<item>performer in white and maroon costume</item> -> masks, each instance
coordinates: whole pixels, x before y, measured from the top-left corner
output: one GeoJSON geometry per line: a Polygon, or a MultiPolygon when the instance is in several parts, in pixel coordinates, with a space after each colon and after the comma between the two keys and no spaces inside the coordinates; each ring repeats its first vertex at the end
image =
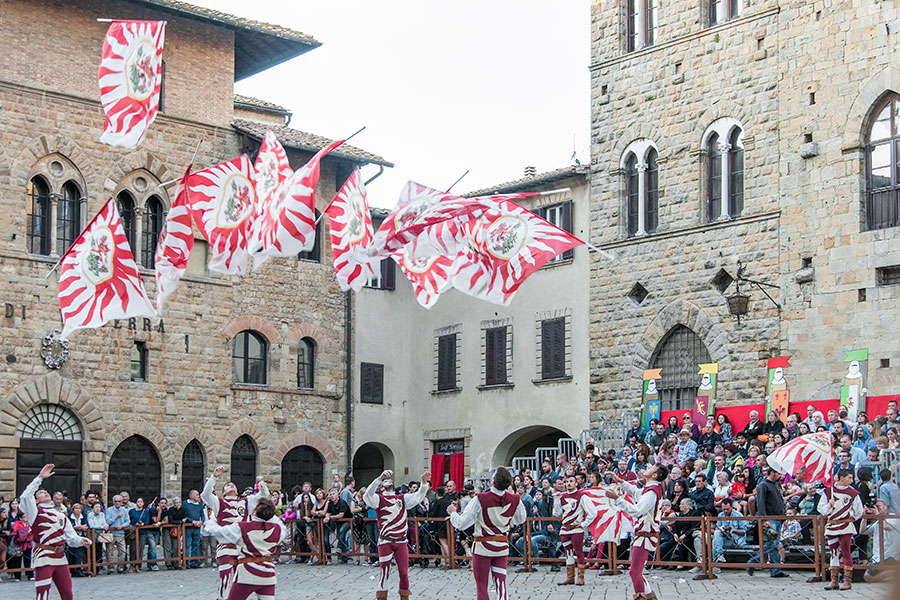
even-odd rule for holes
{"type": "MultiPolygon", "coordinates": [[[[255,494],[244,497],[239,497],[237,487],[233,482],[228,482],[224,485],[222,497],[218,497],[214,493],[216,479],[226,471],[225,466],[218,466],[208,479],[201,493],[201,499],[211,511],[217,524],[223,526],[250,520],[257,504],[260,499],[269,497],[269,491],[264,481],[260,478],[258,482],[258,490],[255,494]]],[[[228,594],[228,589],[233,579],[234,570],[233,561],[239,552],[233,543],[219,543],[216,550],[216,556],[219,576],[218,599],[223,600],[228,594]]]]}
{"type": "Polygon", "coordinates": [[[830,561],[831,581],[825,590],[851,590],[853,563],[851,552],[852,539],[857,532],[854,522],[862,517],[864,508],[858,491],[852,487],[854,476],[851,469],[842,469],[838,471],[834,486],[824,488],[818,504],[819,513],[827,517],[825,532],[826,539],[831,556],[830,561]],[[838,586],[841,558],[844,566],[844,582],[838,586]]]}
{"type": "Polygon", "coordinates": [[[275,600],[276,575],[273,554],[287,536],[287,527],[275,514],[275,505],[267,498],[261,498],[257,503],[251,520],[232,523],[224,526],[209,520],[205,521],[202,531],[216,537],[220,542],[234,545],[237,551],[236,555],[232,557],[231,564],[234,569],[234,577],[226,600],[244,600],[255,592],[259,600],[275,600]]]}
{"type": "Polygon", "coordinates": [[[586,524],[592,521],[596,513],[593,503],[585,497],[584,490],[579,490],[576,477],[572,475],[565,478],[566,492],[560,495],[554,503],[553,512],[553,517],[561,517],[560,537],[566,558],[566,578],[557,585],[584,585],[585,558],[583,550],[584,536],[584,528],[586,524]]]}
{"type": "Polygon", "coordinates": [[[71,577],[65,551],[67,545],[73,547],[90,546],[91,540],[78,536],[65,512],[57,509],[54,505],[50,493],[39,488],[43,480],[53,475],[54,464],[46,464],[37,477],[26,487],[21,496],[20,507],[25,518],[32,530],[34,545],[31,561],[35,576],[36,600],[48,600],[50,596],[51,583],[55,584],[61,600],[71,600],[73,596],[71,577]]]}
{"type": "Polygon", "coordinates": [[[636,503],[628,503],[613,490],[608,490],[605,495],[613,500],[615,507],[634,518],[634,537],[631,550],[631,564],[629,572],[633,584],[635,600],[656,600],[657,596],[651,589],[649,583],[643,573],[646,562],[657,549],[660,541],[661,501],[664,497],[663,485],[668,476],[668,469],[661,465],[653,465],[643,471],[641,477],[645,479],[645,484],[642,490],[613,474],[613,478],[636,503]]]}
{"type": "Polygon", "coordinates": [[[458,530],[464,530],[475,525],[472,561],[473,574],[476,582],[476,600],[488,600],[488,585],[489,575],[493,575],[498,600],[507,600],[506,578],[508,555],[508,534],[510,527],[525,522],[527,516],[525,507],[518,496],[510,491],[512,477],[506,468],[498,467],[494,474],[490,491],[477,494],[468,503],[462,513],[458,512],[455,503],[447,507],[451,524],[458,530]]]}
{"type": "Polygon", "coordinates": [[[416,506],[424,500],[429,489],[430,472],[426,471],[421,477],[422,485],[416,493],[408,494],[395,494],[392,470],[386,470],[366,488],[363,498],[366,505],[376,511],[376,519],[379,533],[378,548],[380,575],[376,599],[383,600],[387,598],[388,590],[387,584],[392,562],[396,562],[399,576],[399,596],[404,599],[409,597],[410,593],[408,574],[409,559],[407,542],[408,536],[407,510],[416,506]],[[378,493],[379,486],[383,489],[382,493],[378,493]]]}

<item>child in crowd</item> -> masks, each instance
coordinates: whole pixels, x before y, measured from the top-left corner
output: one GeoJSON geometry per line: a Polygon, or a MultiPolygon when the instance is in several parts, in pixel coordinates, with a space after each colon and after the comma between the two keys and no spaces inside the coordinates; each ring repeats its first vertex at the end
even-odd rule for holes
{"type": "MultiPolygon", "coordinates": [[[[802,530],[800,522],[795,518],[785,520],[781,533],[779,551],[781,564],[785,562],[786,549],[799,542],[802,530]]],[[[789,517],[796,517],[797,513],[796,509],[792,507],[788,507],[785,514],[789,517]]]]}
{"type": "Polygon", "coordinates": [[[746,515],[747,507],[746,477],[743,471],[737,471],[734,476],[734,480],[731,485],[731,499],[740,504],[740,509],[741,514],[746,515]]]}

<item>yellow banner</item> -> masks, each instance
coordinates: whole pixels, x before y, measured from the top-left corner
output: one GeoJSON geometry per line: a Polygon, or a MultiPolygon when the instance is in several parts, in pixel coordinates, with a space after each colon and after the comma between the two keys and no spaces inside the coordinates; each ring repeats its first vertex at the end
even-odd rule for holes
{"type": "Polygon", "coordinates": [[[705,364],[699,364],[699,369],[698,374],[718,374],[718,363],[707,363],[705,364]]]}
{"type": "Polygon", "coordinates": [[[645,381],[657,379],[661,379],[661,368],[657,369],[648,369],[643,371],[643,380],[645,381]]]}

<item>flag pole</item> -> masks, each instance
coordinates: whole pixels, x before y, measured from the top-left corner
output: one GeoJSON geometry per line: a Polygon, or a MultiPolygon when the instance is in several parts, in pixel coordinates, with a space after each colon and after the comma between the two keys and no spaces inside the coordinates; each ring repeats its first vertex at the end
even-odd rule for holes
{"type": "MultiPolygon", "coordinates": [[[[181,180],[181,176],[158,184],[158,188],[166,187],[181,180]]],[[[196,159],[200,146],[203,142],[202,137],[198,142],[192,157],[190,164],[192,165],[196,159]]]]}
{"type": "MultiPolygon", "coordinates": [[[[314,224],[314,228],[316,227],[323,217],[328,209],[334,201],[334,197],[320,213],[320,215],[315,219],[314,224]]],[[[335,150],[355,136],[365,130],[367,126],[363,126],[355,132],[341,141],[341,144],[336,147],[335,146],[335,150]]]]}
{"type": "Polygon", "coordinates": [[[101,208],[73,241],[65,252],[54,265],[44,278],[48,279],[59,266],[71,250],[75,243],[94,222],[105,207],[110,202],[114,200],[111,196],[110,198],[101,208]]]}
{"type": "Polygon", "coordinates": [[[468,169],[445,191],[445,193],[449,193],[451,189],[469,173],[468,169]]]}
{"type": "Polygon", "coordinates": [[[599,248],[587,242],[584,242],[586,246],[591,250],[598,253],[604,257],[611,260],[615,259],[614,255],[599,248]]]}

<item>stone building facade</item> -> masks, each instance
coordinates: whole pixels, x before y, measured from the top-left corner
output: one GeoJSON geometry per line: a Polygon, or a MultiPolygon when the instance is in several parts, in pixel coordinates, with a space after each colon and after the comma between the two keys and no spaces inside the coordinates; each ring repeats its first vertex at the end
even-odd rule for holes
{"type": "Polygon", "coordinates": [[[898,129],[881,134],[874,121],[900,97],[900,51],[891,35],[899,24],[900,11],[893,3],[834,1],[791,3],[772,0],[678,0],[669,2],[592,2],[592,138],[591,240],[615,256],[611,260],[594,255],[591,270],[591,418],[595,424],[622,410],[639,408],[642,370],[662,366],[663,410],[691,407],[698,362],[719,362],[719,404],[761,403],[765,397],[766,358],[791,354],[791,400],[837,398],[845,371],[843,350],[868,347],[868,392],[873,395],[896,393],[900,386],[898,346],[891,327],[899,317],[900,232],[897,209],[900,146],[883,157],[898,129]],[[745,266],[744,276],[781,287],[768,289],[781,309],[745,283],[740,290],[751,295],[749,312],[738,322],[730,316],[724,297],[735,292],[738,260],[745,266]],[[881,179],[873,184],[872,168],[881,179]]]}
{"type": "MultiPolygon", "coordinates": [[[[170,205],[175,188],[158,185],[181,175],[202,138],[194,170],[225,161],[244,151],[254,157],[267,123],[277,127],[295,170],[330,140],[285,127],[291,115],[276,105],[233,95],[233,82],[319,46],[310,36],[176,2],[89,1],[75,2],[17,0],[3,4],[0,40],[8,50],[0,59],[0,133],[5,147],[0,162],[0,301],[6,307],[0,325],[0,471],[0,494],[9,497],[26,484],[46,460],[58,464],[54,486],[75,496],[89,487],[108,494],[123,488],[140,495],[179,495],[198,485],[215,464],[231,466],[233,479],[246,486],[261,474],[276,488],[308,479],[320,484],[347,469],[346,298],[334,280],[327,229],[322,223],[318,250],[297,257],[271,260],[256,273],[227,278],[206,270],[206,246],[199,232],[186,277],[169,300],[160,318],[123,321],[71,334],[68,360],[58,369],[50,369],[41,358],[42,339],[60,326],[55,275],[46,277],[59,255],[110,196],[129,204],[132,215],[132,247],[151,301],[157,293],[151,255],[160,219],[170,205]],[[97,90],[97,61],[107,25],[95,21],[99,17],[167,20],[163,106],[140,148],[131,152],[100,144],[103,121],[97,90]],[[259,385],[233,373],[235,340],[261,342],[249,352],[263,361],[259,385]]],[[[321,211],[355,165],[389,162],[347,145],[323,162],[316,202],[321,211]]]]}
{"type": "MultiPolygon", "coordinates": [[[[507,308],[449,290],[428,311],[417,304],[413,289],[399,269],[386,285],[381,281],[355,295],[353,467],[360,484],[367,484],[385,468],[397,469],[397,477],[404,481],[417,479],[424,468],[441,468],[444,473],[432,473],[436,485],[453,476],[459,487],[462,479],[486,476],[494,466],[509,465],[514,457],[534,456],[538,447],[555,447],[559,438],[577,437],[588,424],[588,248],[580,246],[531,275],[507,308]],[[495,378],[488,362],[488,337],[499,334],[502,351],[498,353],[502,378],[495,378]],[[542,359],[553,350],[542,342],[556,326],[559,363],[546,369],[542,359]]],[[[521,205],[567,227],[578,237],[586,240],[589,224],[588,166],[572,166],[545,173],[529,173],[525,178],[470,194],[543,192],[547,194],[520,200],[521,205]]]]}

